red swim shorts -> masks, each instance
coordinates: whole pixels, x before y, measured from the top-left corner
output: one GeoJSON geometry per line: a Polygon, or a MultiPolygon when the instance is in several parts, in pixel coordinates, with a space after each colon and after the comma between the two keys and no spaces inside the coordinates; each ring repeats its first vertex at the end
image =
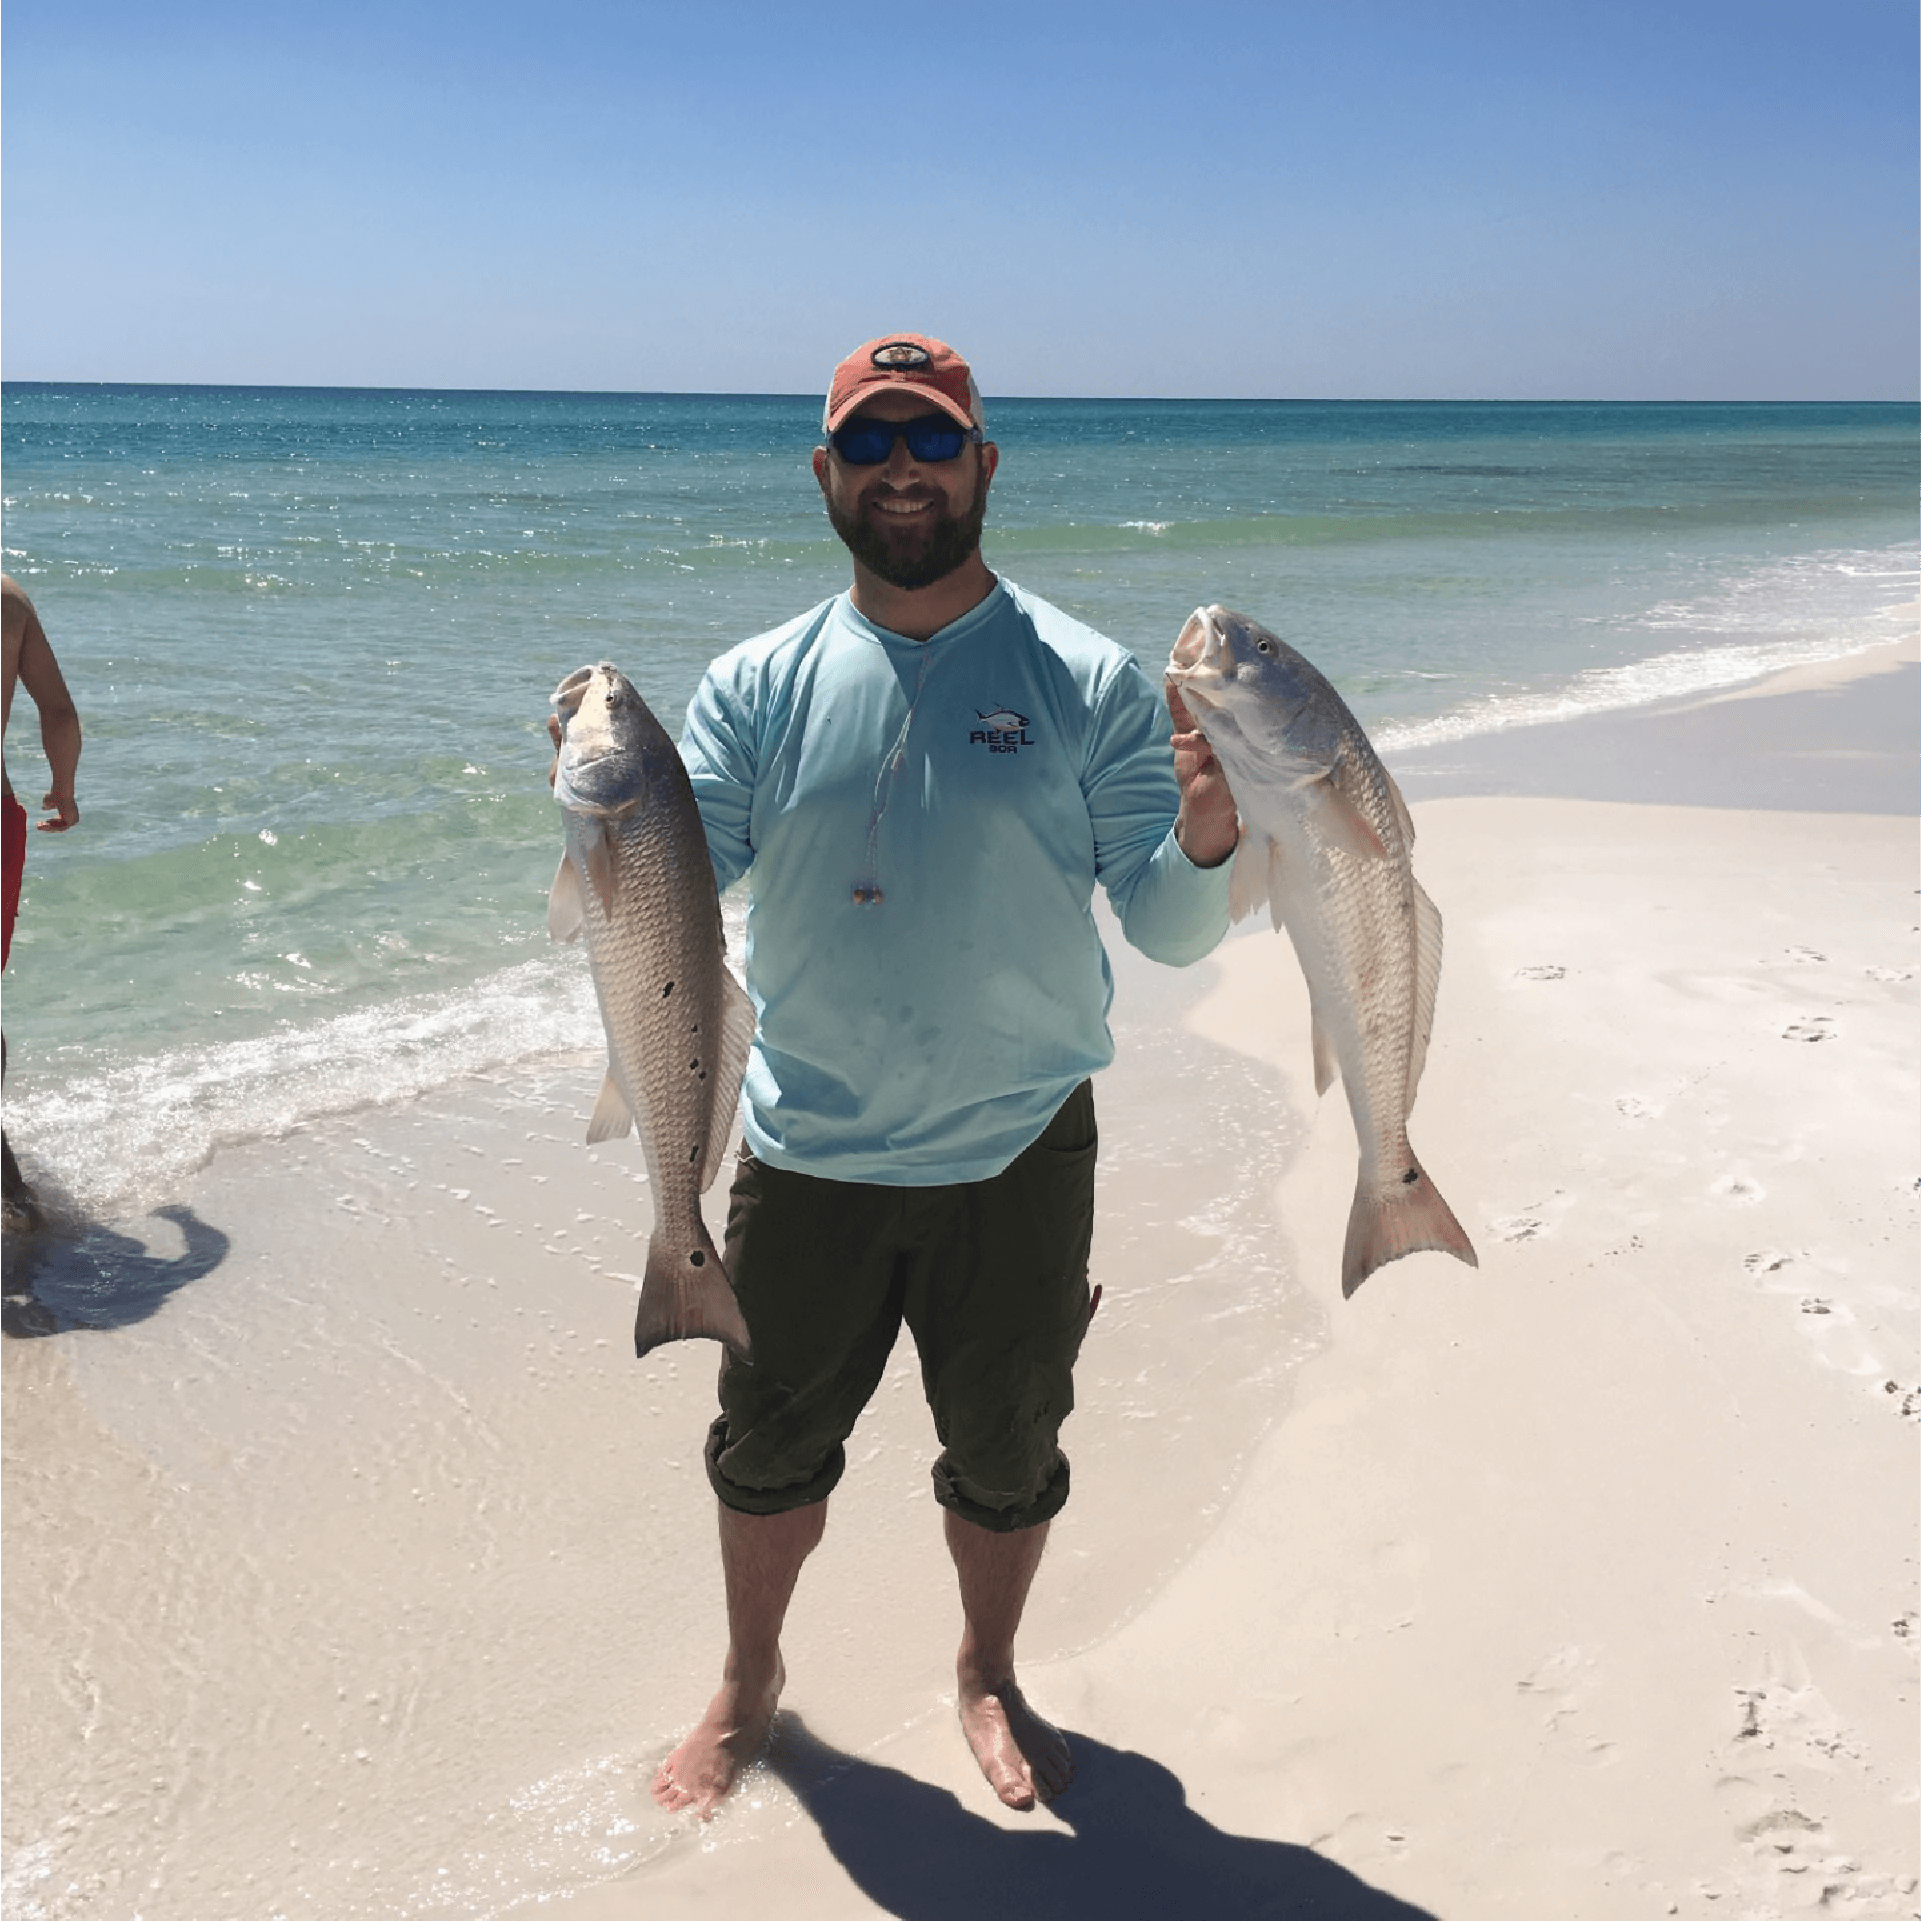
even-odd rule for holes
{"type": "Polygon", "coordinates": [[[0,808],[3,812],[0,837],[4,852],[4,931],[0,946],[0,967],[4,966],[11,944],[22,887],[28,825],[26,812],[16,797],[9,795],[0,798],[0,808]]]}

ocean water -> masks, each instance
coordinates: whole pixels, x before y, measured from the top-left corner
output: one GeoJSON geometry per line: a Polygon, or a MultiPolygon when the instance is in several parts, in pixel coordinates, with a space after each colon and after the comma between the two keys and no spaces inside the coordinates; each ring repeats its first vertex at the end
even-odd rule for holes
{"type": "MultiPolygon", "coordinates": [[[[34,598],[83,712],[82,825],[66,837],[34,836],[6,996],[8,1135],[83,1210],[152,1204],[218,1147],[596,1041],[583,960],[548,945],[543,908],[560,834],[545,782],[547,694],[576,665],[615,659],[673,729],[708,658],[844,585],[847,570],[807,469],[819,403],[805,398],[8,385],[3,421],[5,565],[34,598]]],[[[1155,671],[1191,608],[1218,599],[1262,618],[1330,673],[1385,752],[1699,691],[1890,638],[1916,592],[1917,410],[1910,406],[1003,401],[988,406],[1002,458],[989,519],[989,563],[1122,641],[1155,671]]],[[[8,741],[15,787],[36,799],[43,777],[26,703],[8,741]]]]}

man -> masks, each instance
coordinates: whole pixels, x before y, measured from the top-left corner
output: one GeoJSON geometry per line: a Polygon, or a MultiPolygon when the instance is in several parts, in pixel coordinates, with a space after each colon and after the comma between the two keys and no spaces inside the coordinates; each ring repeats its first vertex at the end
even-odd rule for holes
{"type": "MultiPolygon", "coordinates": [[[[41,804],[50,815],[36,824],[41,832],[64,832],[79,820],[74,788],[81,743],[80,723],[57,661],[29,598],[9,576],[0,575],[0,623],[4,636],[4,707],[0,711],[0,741],[4,738],[17,682],[25,686],[38,710],[42,743],[53,782],[41,804]]],[[[26,811],[16,797],[0,753],[0,847],[4,854],[0,967],[4,967],[10,948],[23,882],[27,826],[26,811]]],[[[0,1157],[4,1162],[4,1202],[7,1225],[38,1226],[40,1210],[0,1132],[0,1157]]]]}
{"type": "Polygon", "coordinates": [[[942,1452],[933,1472],[965,1616],[957,1673],[961,1727],[989,1783],[1007,1806],[1025,1809],[1065,1787],[1073,1771],[1065,1739],[1027,1704],[1014,1678],[1014,1634],[1069,1472],[1055,1438],[1072,1404],[1071,1369],[1088,1321],[1095,1134],[1089,1075],[1110,1060],[1110,978],[1089,905],[1100,879],[1131,942],[1168,963],[1201,958],[1224,932],[1236,813],[1220,771],[1184,713],[1172,755],[1159,696],[1130,654],[989,571],[978,544],[997,459],[967,362],[939,340],[904,333],[865,343],[835,369],[813,465],[830,520],[854,559],[851,590],[714,662],[689,709],[682,746],[721,885],[752,868],[748,977],[760,1024],[746,1076],[746,1136],[731,1199],[725,1258],[753,1341],[753,1365],[726,1359],[705,1459],[717,1497],[730,1638],[720,1692],[653,1782],[659,1803],[709,1815],[766,1738],[784,1680],[779,1633],[802,1563],[821,1538],[848,1431],[876,1387],[903,1317],[913,1329],[942,1452]]]}

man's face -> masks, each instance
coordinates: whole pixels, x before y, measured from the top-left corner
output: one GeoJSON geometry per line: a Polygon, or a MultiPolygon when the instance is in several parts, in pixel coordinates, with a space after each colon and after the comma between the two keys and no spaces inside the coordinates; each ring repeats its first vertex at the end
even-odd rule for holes
{"type": "MultiPolygon", "coordinates": [[[[896,439],[888,459],[875,467],[848,466],[830,446],[816,451],[814,466],[832,525],[857,561],[889,585],[909,590],[928,586],[950,574],[979,549],[989,486],[998,454],[991,444],[965,445],[955,459],[945,462],[916,463],[904,439],[896,439]]],[[[853,418],[884,422],[904,422],[937,411],[925,397],[895,391],[875,396],[861,405],[853,418]]]]}

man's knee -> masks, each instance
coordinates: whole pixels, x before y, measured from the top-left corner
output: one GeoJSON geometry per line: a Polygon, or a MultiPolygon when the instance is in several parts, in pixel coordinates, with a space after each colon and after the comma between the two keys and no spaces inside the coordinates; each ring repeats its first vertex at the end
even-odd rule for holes
{"type": "Polygon", "coordinates": [[[1053,1519],[1065,1506],[1070,1490],[1070,1470],[1067,1458],[1056,1448],[1044,1470],[1025,1484],[1011,1489],[996,1487],[957,1466],[946,1451],[936,1462],[932,1476],[937,1503],[975,1526],[997,1533],[1009,1533],[1040,1525],[1053,1519]]]}

